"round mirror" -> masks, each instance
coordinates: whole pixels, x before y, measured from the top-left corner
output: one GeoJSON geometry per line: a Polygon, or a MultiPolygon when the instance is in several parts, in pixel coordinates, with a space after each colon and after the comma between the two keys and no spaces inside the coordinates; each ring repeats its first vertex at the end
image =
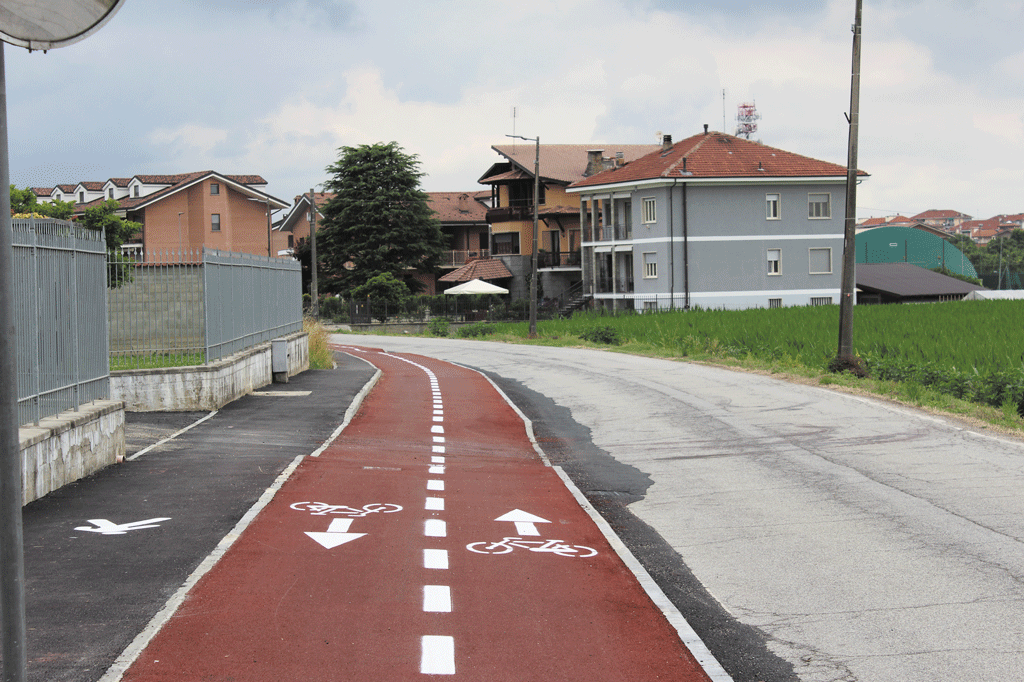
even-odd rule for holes
{"type": "Polygon", "coordinates": [[[100,28],[123,5],[125,0],[5,0],[0,7],[0,39],[11,44],[33,50],[47,50],[72,44],[88,36],[100,28]]]}

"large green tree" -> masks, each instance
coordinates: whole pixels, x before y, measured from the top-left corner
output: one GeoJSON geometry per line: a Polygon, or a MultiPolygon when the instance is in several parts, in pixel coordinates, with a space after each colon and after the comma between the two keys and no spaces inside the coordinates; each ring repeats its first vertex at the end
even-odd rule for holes
{"type": "Polygon", "coordinates": [[[80,223],[86,228],[103,232],[105,236],[108,251],[119,254],[121,245],[142,229],[142,225],[137,222],[127,220],[116,215],[120,204],[115,200],[111,199],[85,210],[80,223]]]}
{"type": "Polygon", "coordinates": [[[406,284],[414,292],[423,287],[412,275],[413,271],[436,272],[445,244],[440,225],[429,206],[427,194],[419,189],[422,176],[416,156],[405,153],[396,142],[340,148],[338,160],[326,169],[331,178],[324,185],[326,191],[335,196],[322,207],[324,219],[317,232],[318,263],[323,274],[321,291],[333,293],[346,293],[383,273],[389,273],[406,284]]]}

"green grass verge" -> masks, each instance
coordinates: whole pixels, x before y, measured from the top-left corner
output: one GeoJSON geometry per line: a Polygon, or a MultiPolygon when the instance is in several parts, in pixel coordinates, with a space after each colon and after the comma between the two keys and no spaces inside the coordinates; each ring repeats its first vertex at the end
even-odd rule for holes
{"type": "Polygon", "coordinates": [[[110,358],[110,371],[141,369],[147,369],[201,365],[205,364],[205,353],[185,353],[181,354],[163,353],[155,353],[143,355],[134,355],[114,356],[110,358]]]}

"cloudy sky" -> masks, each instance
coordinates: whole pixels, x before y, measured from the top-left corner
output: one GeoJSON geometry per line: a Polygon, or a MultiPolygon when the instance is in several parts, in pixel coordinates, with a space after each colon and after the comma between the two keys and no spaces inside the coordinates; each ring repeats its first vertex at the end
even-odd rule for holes
{"type": "MultiPolygon", "coordinates": [[[[270,193],[287,201],[324,180],[340,146],[393,141],[420,157],[426,191],[481,190],[476,181],[498,157],[489,146],[509,142],[505,134],[539,135],[543,143],[656,143],[659,130],[679,140],[703,129],[734,131],[737,103],[753,100],[762,116],[758,135],[765,144],[845,165],[854,0],[714,0],[518,0],[514,3],[449,0],[129,0],[107,25],[83,42],[43,54],[5,45],[12,182],[21,188],[135,175],[213,170],[229,174],[260,174],[268,180],[270,193]]],[[[977,217],[1024,211],[1024,0],[865,0],[859,167],[872,174],[857,193],[860,217],[951,207],[977,217]]]]}

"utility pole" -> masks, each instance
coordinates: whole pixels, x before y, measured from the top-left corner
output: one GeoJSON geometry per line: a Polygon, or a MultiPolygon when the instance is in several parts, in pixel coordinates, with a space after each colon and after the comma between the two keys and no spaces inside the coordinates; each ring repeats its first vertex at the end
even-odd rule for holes
{"type": "Polygon", "coordinates": [[[311,313],[314,319],[318,319],[319,314],[318,297],[318,285],[316,239],[316,216],[317,210],[315,200],[314,188],[311,188],[309,193],[310,199],[310,243],[311,269],[311,282],[310,286],[311,304],[311,313]]]}
{"type": "Polygon", "coordinates": [[[530,292],[529,331],[528,337],[532,339],[537,337],[537,288],[538,266],[538,215],[539,193],[539,151],[540,137],[531,138],[515,135],[507,135],[505,136],[536,142],[535,158],[533,204],[533,241],[530,292]]]}
{"type": "Polygon", "coordinates": [[[849,127],[849,135],[843,262],[840,302],[840,319],[838,352],[837,356],[840,361],[853,358],[853,311],[854,305],[856,256],[855,252],[857,167],[861,46],[862,0],[856,0],[856,9],[855,22],[852,28],[854,35],[853,42],[850,113],[848,117],[849,127]]]}

